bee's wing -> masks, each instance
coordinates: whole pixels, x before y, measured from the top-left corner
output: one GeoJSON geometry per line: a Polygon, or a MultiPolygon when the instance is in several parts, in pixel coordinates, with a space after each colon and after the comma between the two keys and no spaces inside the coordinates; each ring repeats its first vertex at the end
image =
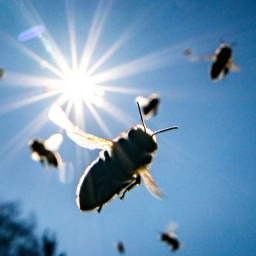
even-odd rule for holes
{"type": "Polygon", "coordinates": [[[53,151],[59,150],[58,149],[60,146],[63,140],[63,138],[62,134],[57,133],[52,135],[44,141],[44,145],[46,149],[53,151]]]}
{"type": "Polygon", "coordinates": [[[149,101],[148,99],[141,96],[139,96],[135,98],[135,102],[138,102],[139,103],[141,107],[147,105],[149,101]]]}
{"type": "Polygon", "coordinates": [[[178,226],[178,224],[177,223],[172,221],[173,222],[170,222],[167,228],[167,234],[171,236],[175,236],[174,233],[178,226]]]}
{"type": "Polygon", "coordinates": [[[77,127],[73,130],[67,131],[67,135],[77,144],[82,147],[84,147],[90,149],[97,149],[95,148],[102,149],[109,149],[113,144],[114,143],[110,140],[107,140],[93,135],[86,133],[77,127]]]}
{"type": "Polygon", "coordinates": [[[215,60],[216,56],[215,55],[203,56],[198,56],[188,55],[190,56],[186,56],[192,61],[206,61],[213,60],[211,61],[215,60]]]}
{"type": "Polygon", "coordinates": [[[240,67],[236,64],[233,62],[232,63],[230,67],[230,70],[237,72],[240,71],[240,67]]]}
{"type": "Polygon", "coordinates": [[[142,177],[144,181],[146,187],[150,193],[154,196],[159,199],[162,199],[163,198],[163,194],[159,188],[158,188],[149,172],[146,170],[145,170],[139,174],[142,176],[142,177]]]}
{"type": "Polygon", "coordinates": [[[32,152],[31,155],[32,160],[36,161],[40,161],[41,158],[40,157],[38,153],[36,152],[32,152]]]}
{"type": "Polygon", "coordinates": [[[56,104],[54,104],[51,108],[48,115],[50,120],[62,128],[66,130],[68,136],[76,143],[80,146],[90,149],[109,149],[113,144],[112,140],[107,140],[87,133],[83,131],[78,127],[71,122],[68,118],[64,111],[56,104]]]}

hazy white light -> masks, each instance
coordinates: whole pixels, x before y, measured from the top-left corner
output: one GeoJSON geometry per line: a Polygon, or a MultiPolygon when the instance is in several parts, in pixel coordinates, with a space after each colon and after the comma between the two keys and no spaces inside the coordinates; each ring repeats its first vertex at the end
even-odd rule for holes
{"type": "Polygon", "coordinates": [[[63,94],[64,92],[66,98],[75,101],[82,100],[86,102],[91,102],[89,103],[94,104],[97,106],[102,106],[103,104],[103,97],[105,93],[105,91],[94,84],[93,83],[90,77],[85,74],[82,74],[78,72],[73,72],[68,74],[64,80],[63,83],[64,88],[63,89],[63,94]]]}

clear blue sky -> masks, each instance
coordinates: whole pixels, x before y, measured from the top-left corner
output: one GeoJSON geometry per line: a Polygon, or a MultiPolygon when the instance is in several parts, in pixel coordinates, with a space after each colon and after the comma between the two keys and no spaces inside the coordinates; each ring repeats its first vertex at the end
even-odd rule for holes
{"type": "Polygon", "coordinates": [[[120,239],[127,247],[126,255],[170,255],[169,249],[157,239],[159,232],[166,230],[170,221],[176,222],[178,226],[176,233],[183,245],[176,255],[188,256],[244,255],[251,256],[256,255],[256,157],[256,89],[255,60],[256,54],[255,13],[256,1],[191,1],[187,0],[159,1],[84,1],[80,0],[66,1],[39,0],[27,1],[12,1],[0,0],[0,43],[1,53],[0,66],[4,67],[6,74],[0,85],[0,142],[0,200],[20,200],[26,213],[33,211],[38,219],[38,233],[48,227],[57,234],[60,249],[70,255],[118,255],[112,243],[120,239]],[[134,100],[137,95],[148,96],[155,91],[161,96],[161,102],[158,115],[145,123],[150,129],[155,130],[174,125],[180,126],[178,130],[158,135],[157,139],[159,148],[149,171],[166,196],[161,202],[150,195],[143,184],[128,193],[123,202],[116,198],[103,208],[102,212],[80,213],[75,202],[76,186],[83,171],[97,156],[99,152],[81,148],[75,145],[66,135],[59,151],[64,161],[74,168],[74,175],[65,183],[60,182],[57,169],[43,170],[41,165],[31,159],[27,143],[33,137],[45,138],[61,130],[47,119],[47,111],[60,95],[51,95],[55,88],[54,79],[61,80],[52,67],[60,70],[57,59],[71,67],[76,55],[78,62],[82,59],[85,45],[89,45],[85,61],[89,59],[87,71],[111,49],[113,53],[94,71],[94,75],[119,67],[108,73],[109,77],[99,81],[100,85],[116,90],[106,90],[104,97],[105,107],[93,107],[100,119],[84,104],[79,106],[77,111],[71,111],[71,118],[84,126],[88,132],[110,140],[141,121],[134,100]],[[228,44],[234,43],[234,60],[241,68],[240,72],[232,72],[223,80],[212,82],[209,77],[210,61],[190,62],[181,53],[190,46],[196,56],[212,55],[222,40],[228,44]],[[33,26],[42,24],[47,28],[42,37],[25,42],[18,42],[18,34],[33,26]],[[70,41],[69,31],[73,32],[73,45],[70,41]],[[58,50],[65,60],[60,60],[58,50]],[[76,119],[75,113],[80,114],[76,119]]]}

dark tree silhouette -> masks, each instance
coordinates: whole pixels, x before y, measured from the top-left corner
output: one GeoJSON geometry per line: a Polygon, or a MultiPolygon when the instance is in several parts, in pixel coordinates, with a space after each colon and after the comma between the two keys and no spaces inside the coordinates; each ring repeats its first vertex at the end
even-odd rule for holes
{"type": "MultiPolygon", "coordinates": [[[[35,231],[36,225],[36,221],[34,216],[32,215],[26,218],[22,217],[21,216],[20,204],[16,202],[7,202],[3,203],[0,203],[0,256],[54,256],[57,246],[57,244],[55,236],[50,237],[46,231],[42,237],[43,238],[38,237],[35,231]]],[[[59,255],[66,255],[63,253],[59,255]]]]}
{"type": "Polygon", "coordinates": [[[47,256],[53,256],[55,252],[56,248],[56,244],[57,244],[56,240],[55,235],[51,235],[50,236],[49,231],[46,231],[42,238],[43,242],[43,247],[44,255],[47,256]]]}
{"type": "Polygon", "coordinates": [[[0,255],[11,256],[18,255],[16,256],[21,256],[25,255],[30,256],[39,255],[39,243],[34,231],[36,225],[34,217],[25,219],[20,218],[21,213],[19,204],[15,203],[1,203],[0,206],[0,255]]]}

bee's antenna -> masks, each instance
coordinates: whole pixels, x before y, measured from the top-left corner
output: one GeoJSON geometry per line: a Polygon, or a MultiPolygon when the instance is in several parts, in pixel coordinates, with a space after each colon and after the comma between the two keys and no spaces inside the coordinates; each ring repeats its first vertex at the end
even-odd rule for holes
{"type": "Polygon", "coordinates": [[[136,102],[138,106],[141,119],[143,127],[144,127],[145,132],[146,134],[146,127],[142,114],[140,106],[138,102],[136,102]]]}
{"type": "Polygon", "coordinates": [[[151,136],[151,137],[159,133],[160,133],[171,130],[175,129],[179,129],[178,128],[177,126],[175,126],[166,128],[153,132],[153,134],[151,136]]]}

